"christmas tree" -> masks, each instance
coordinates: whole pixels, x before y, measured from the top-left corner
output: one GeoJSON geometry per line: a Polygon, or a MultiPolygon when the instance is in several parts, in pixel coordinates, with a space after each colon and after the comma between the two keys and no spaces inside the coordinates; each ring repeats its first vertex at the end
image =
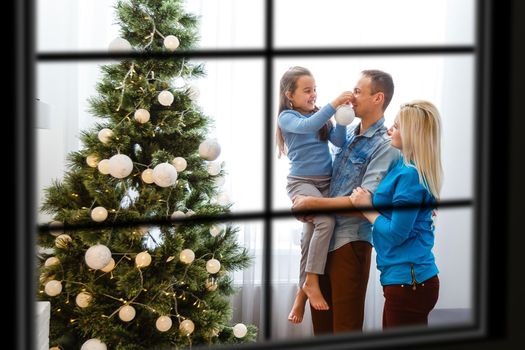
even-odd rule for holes
{"type": "MultiPolygon", "coordinates": [[[[203,114],[197,103],[198,90],[190,81],[205,75],[204,67],[178,56],[167,59],[139,58],[123,59],[120,63],[101,66],[103,77],[97,85],[97,95],[90,99],[90,112],[99,122],[81,133],[82,149],[68,154],[68,168],[62,180],[57,180],[47,188],[41,210],[53,216],[49,232],[40,232],[38,244],[45,249],[39,255],[38,299],[51,302],[50,346],[65,349],[133,349],[182,348],[200,344],[252,342],[256,334],[255,326],[231,323],[231,308],[228,297],[236,292],[229,272],[247,267],[251,261],[247,251],[236,242],[238,228],[208,219],[229,213],[230,204],[220,191],[224,173],[223,164],[216,161],[221,149],[217,141],[206,137],[211,120],[203,114]]],[[[190,50],[196,46],[198,18],[184,11],[182,0],[129,0],[118,2],[115,7],[121,35],[110,44],[110,50],[134,50],[142,52],[170,52],[176,50],[190,50]]]]}

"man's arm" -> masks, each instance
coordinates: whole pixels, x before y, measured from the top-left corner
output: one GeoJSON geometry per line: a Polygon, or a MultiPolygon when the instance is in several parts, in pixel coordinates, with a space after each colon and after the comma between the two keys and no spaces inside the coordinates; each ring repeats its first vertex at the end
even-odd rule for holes
{"type": "MultiPolygon", "coordinates": [[[[355,207],[350,198],[350,196],[330,197],[328,198],[324,197],[302,196],[296,196],[293,201],[292,211],[296,212],[301,211],[327,210],[331,210],[354,209],[355,207]]],[[[356,211],[338,213],[338,215],[351,216],[362,216],[361,212],[356,210],[356,211]]]]}
{"type": "Polygon", "coordinates": [[[390,141],[386,142],[377,149],[372,156],[371,160],[363,177],[360,187],[364,188],[373,194],[375,192],[381,181],[392,167],[397,163],[400,157],[400,153],[398,149],[390,146],[390,141]]]}

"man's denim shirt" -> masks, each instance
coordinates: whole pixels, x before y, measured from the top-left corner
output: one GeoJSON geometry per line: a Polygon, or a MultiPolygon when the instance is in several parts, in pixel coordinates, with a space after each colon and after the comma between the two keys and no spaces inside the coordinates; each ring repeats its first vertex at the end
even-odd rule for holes
{"type": "MultiPolygon", "coordinates": [[[[367,129],[363,135],[358,135],[360,124],[347,130],[347,139],[344,145],[335,154],[330,192],[330,197],[349,196],[355,187],[363,187],[374,193],[379,184],[390,168],[396,164],[400,156],[400,151],[390,146],[390,137],[386,134],[387,129],[384,125],[384,116],[367,129]]],[[[371,224],[364,218],[353,216],[336,216],[336,223],[329,250],[334,250],[352,241],[363,240],[372,243],[371,224]]]]}

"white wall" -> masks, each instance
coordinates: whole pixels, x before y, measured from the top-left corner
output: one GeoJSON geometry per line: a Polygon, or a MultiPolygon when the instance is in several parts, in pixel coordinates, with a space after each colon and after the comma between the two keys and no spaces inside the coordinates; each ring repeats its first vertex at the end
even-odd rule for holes
{"type": "MultiPolygon", "coordinates": [[[[77,142],[75,133],[78,128],[77,98],[78,84],[76,80],[70,78],[76,76],[77,72],[76,68],[70,65],[38,63],[36,69],[36,97],[50,106],[50,124],[48,129],[37,129],[35,134],[37,139],[37,146],[35,151],[36,167],[38,173],[36,185],[37,192],[35,198],[39,207],[43,197],[42,189],[49,186],[52,180],[61,178],[64,171],[64,159],[67,152],[75,149],[79,146],[74,146],[77,142]],[[49,83],[52,82],[52,89],[49,83]]],[[[65,48],[76,48],[78,39],[76,26],[77,14],[76,2],[65,0],[57,0],[50,2],[38,2],[36,14],[37,24],[36,36],[37,48],[58,46],[65,48]],[[65,16],[59,16],[62,8],[68,8],[71,15],[65,16]],[[70,28],[66,32],[64,28],[70,28]]],[[[38,223],[47,222],[52,218],[38,211],[37,218],[38,223]]]]}

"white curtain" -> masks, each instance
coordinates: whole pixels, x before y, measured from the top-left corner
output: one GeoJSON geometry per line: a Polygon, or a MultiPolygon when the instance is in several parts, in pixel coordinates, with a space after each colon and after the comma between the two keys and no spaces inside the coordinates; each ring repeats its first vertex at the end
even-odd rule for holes
{"type": "MultiPolygon", "coordinates": [[[[272,339],[279,339],[302,338],[313,335],[310,311],[307,303],[303,323],[295,325],[286,320],[293,303],[298,284],[300,253],[300,238],[302,223],[293,219],[276,221],[273,226],[272,272],[271,319],[271,331],[272,339]]],[[[253,265],[247,269],[234,273],[234,279],[239,291],[232,299],[234,314],[233,318],[234,322],[242,322],[262,325],[263,319],[263,292],[262,277],[263,235],[264,226],[259,223],[240,223],[239,241],[248,249],[255,260],[253,265]]],[[[369,283],[366,297],[364,331],[380,330],[381,326],[381,315],[383,303],[382,291],[375,265],[375,253],[373,252],[369,283]]]]}

